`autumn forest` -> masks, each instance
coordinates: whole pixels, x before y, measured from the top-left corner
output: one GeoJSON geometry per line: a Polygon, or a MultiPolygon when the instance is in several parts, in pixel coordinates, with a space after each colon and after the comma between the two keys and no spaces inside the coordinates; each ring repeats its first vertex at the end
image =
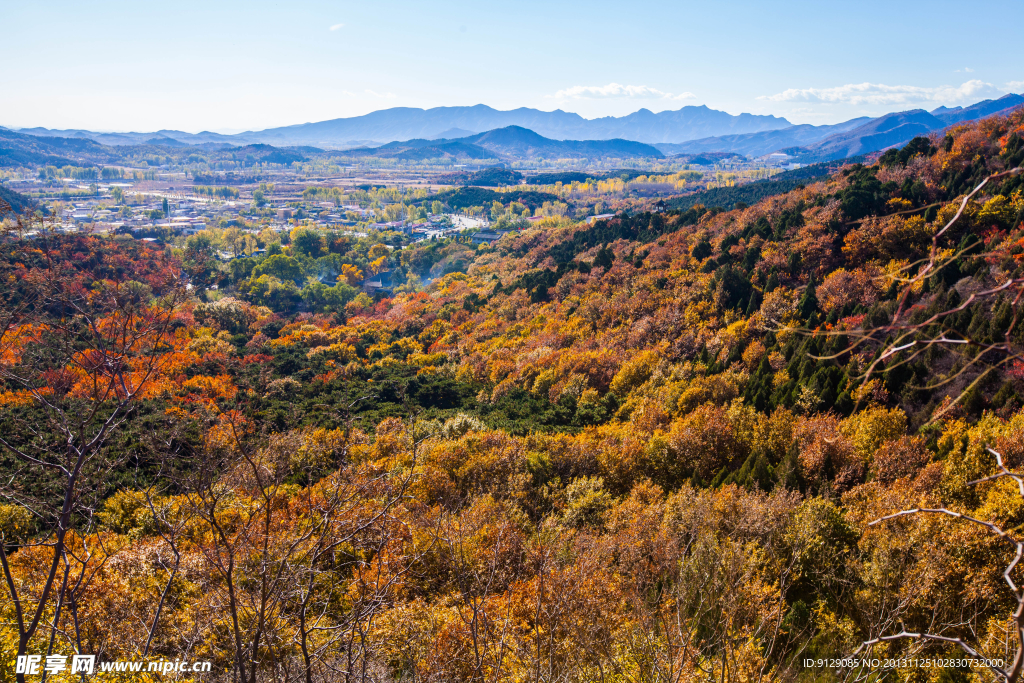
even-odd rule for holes
{"type": "MultiPolygon", "coordinates": [[[[130,237],[48,233],[44,213],[9,214],[0,248],[0,680],[40,680],[15,671],[15,654],[95,654],[98,660],[212,661],[209,674],[96,674],[96,680],[664,683],[873,680],[956,683],[1016,679],[1024,662],[1024,574],[1015,564],[1024,514],[1024,424],[1024,111],[952,127],[749,205],[644,205],[587,223],[557,211],[530,214],[519,200],[493,206],[496,221],[511,232],[479,245],[466,235],[414,242],[395,233],[352,234],[299,227],[245,246],[245,235],[211,228],[176,244],[130,237]],[[216,254],[240,239],[239,256],[225,263],[216,254]],[[360,286],[376,275],[392,279],[390,289],[360,286]],[[898,658],[948,664],[886,667],[898,658]]],[[[431,197],[411,197],[407,210],[438,213],[431,197]]],[[[83,680],[65,670],[44,680],[83,680]]]]}

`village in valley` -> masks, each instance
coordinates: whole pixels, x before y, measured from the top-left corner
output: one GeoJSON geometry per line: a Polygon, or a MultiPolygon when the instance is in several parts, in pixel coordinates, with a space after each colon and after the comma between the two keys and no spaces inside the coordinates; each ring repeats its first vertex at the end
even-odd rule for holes
{"type": "MultiPolygon", "coordinates": [[[[272,242],[288,244],[291,232],[299,228],[388,244],[393,249],[428,240],[455,240],[474,246],[490,246],[507,234],[541,223],[545,218],[593,221],[610,218],[620,211],[664,210],[666,199],[716,187],[730,187],[769,178],[788,168],[800,168],[785,155],[771,154],[751,161],[737,155],[706,155],[690,163],[621,162],[635,168],[555,171],[540,169],[517,171],[498,166],[440,163],[428,167],[382,169],[364,165],[319,164],[312,169],[303,163],[197,164],[160,156],[159,152],[145,160],[139,165],[39,166],[2,171],[1,185],[36,201],[42,220],[20,235],[32,240],[39,232],[95,235],[135,239],[182,250],[195,235],[207,237],[213,257],[225,264],[237,258],[263,258],[272,242]]],[[[368,293],[392,288],[386,273],[365,272],[361,284],[368,293]]],[[[339,274],[329,270],[318,278],[332,283],[339,274]]]]}

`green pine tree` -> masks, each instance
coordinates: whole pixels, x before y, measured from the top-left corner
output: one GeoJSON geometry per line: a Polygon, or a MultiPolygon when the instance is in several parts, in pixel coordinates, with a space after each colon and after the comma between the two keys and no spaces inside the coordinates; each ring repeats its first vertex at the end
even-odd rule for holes
{"type": "Polygon", "coordinates": [[[816,295],[816,289],[813,274],[798,304],[798,312],[802,318],[809,319],[811,315],[817,311],[818,307],[818,301],[816,295]]]}

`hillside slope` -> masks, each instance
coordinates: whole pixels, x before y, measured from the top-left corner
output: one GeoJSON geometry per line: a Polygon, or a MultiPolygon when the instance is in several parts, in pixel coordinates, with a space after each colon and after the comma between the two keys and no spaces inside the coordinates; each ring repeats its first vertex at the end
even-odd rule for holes
{"type": "MultiPolygon", "coordinates": [[[[332,680],[360,668],[366,680],[459,683],[545,681],[771,681],[819,683],[843,678],[805,661],[849,654],[866,640],[891,636],[878,660],[928,662],[920,680],[954,683],[996,676],[968,672],[957,643],[988,656],[1006,657],[1018,600],[1005,581],[1015,545],[1000,537],[1024,519],[1018,483],[1000,475],[1024,467],[1024,225],[1024,175],[1007,172],[962,201],[982,180],[1024,163],[1024,112],[954,128],[938,146],[926,138],[746,207],[621,214],[591,224],[550,216],[485,245],[468,236],[412,242],[392,232],[356,234],[297,225],[283,242],[265,230],[266,251],[222,265],[213,257],[227,232],[211,227],[178,247],[77,233],[0,240],[0,336],[0,470],[6,582],[35,597],[63,559],[51,529],[63,529],[74,504],[65,570],[90,582],[33,642],[43,652],[59,630],[101,645],[108,657],[132,658],[149,633],[164,662],[206,657],[220,673],[245,660],[251,680],[332,680]],[[84,432],[97,446],[73,489],[59,460],[84,432]],[[366,270],[395,289],[370,293],[325,274],[366,270]],[[142,628],[133,638],[124,615],[157,615],[142,628]],[[82,409],[125,402],[123,413],[82,409]],[[901,637],[930,631],[945,640],[901,637]]],[[[512,193],[464,187],[421,203],[487,196],[511,212],[512,193]]],[[[19,625],[5,618],[0,639],[15,642],[19,625]]],[[[861,678],[885,676],[880,665],[861,678]]]]}
{"type": "Polygon", "coordinates": [[[762,156],[789,147],[810,145],[835,134],[855,128],[869,121],[869,117],[860,117],[839,124],[819,126],[804,124],[782,129],[755,133],[705,138],[677,144],[659,144],[655,146],[667,155],[697,154],[708,152],[732,152],[751,157],[762,156]]]}
{"type": "Polygon", "coordinates": [[[516,126],[510,126],[456,139],[416,139],[404,141],[393,141],[377,147],[362,147],[332,153],[339,156],[385,158],[416,160],[449,157],[463,159],[498,159],[517,160],[534,159],[542,157],[553,158],[598,159],[607,157],[620,159],[637,158],[660,158],[664,155],[653,146],[626,140],[554,140],[544,137],[529,129],[516,126]]]}
{"type": "Polygon", "coordinates": [[[947,125],[965,121],[975,120],[999,113],[1005,113],[1010,109],[1024,105],[1024,96],[1010,93],[1000,98],[987,100],[965,107],[958,107],[952,108],[940,107],[929,112],[947,125]]]}
{"type": "Polygon", "coordinates": [[[489,149],[503,156],[518,158],[534,158],[541,157],[574,158],[609,157],[626,158],[639,157],[660,158],[665,156],[654,147],[643,143],[620,139],[602,140],[552,140],[544,137],[531,130],[517,126],[509,126],[504,128],[489,131],[465,138],[461,141],[489,149]]]}
{"type": "Polygon", "coordinates": [[[87,166],[115,158],[113,151],[89,139],[78,138],[42,137],[15,132],[0,127],[0,165],[9,167],[43,165],[70,165],[87,166]]]}
{"type": "Polygon", "coordinates": [[[796,151],[802,160],[822,161],[878,151],[896,145],[904,145],[914,137],[942,130],[952,125],[977,120],[997,113],[1005,115],[1024,104],[1024,97],[1013,93],[995,100],[987,100],[965,108],[946,109],[940,108],[929,112],[915,110],[890,114],[870,120],[862,125],[844,132],[839,132],[796,151]]]}
{"type": "Polygon", "coordinates": [[[785,150],[800,157],[804,161],[825,161],[877,151],[893,145],[904,144],[915,136],[938,130],[956,123],[972,121],[996,114],[1008,114],[1013,108],[1024,105],[1024,95],[1008,94],[1000,98],[983,101],[967,107],[940,107],[930,112],[920,110],[890,113],[876,118],[861,117],[830,126],[813,126],[804,124],[782,129],[749,134],[713,137],[676,144],[658,144],[658,148],[666,154],[673,155],[707,152],[732,152],[754,157],[785,150]]]}
{"type": "MultiPolygon", "coordinates": [[[[27,197],[10,189],[0,185],[0,199],[6,202],[15,213],[22,213],[25,209],[35,207],[35,202],[27,197]]],[[[2,214],[0,218],[4,217],[2,214]]]]}
{"type": "Polygon", "coordinates": [[[930,132],[945,127],[943,121],[923,110],[912,110],[890,114],[876,118],[847,131],[835,133],[813,144],[806,146],[807,154],[827,158],[841,158],[871,152],[893,145],[904,143],[917,136],[926,135],[930,132]]]}

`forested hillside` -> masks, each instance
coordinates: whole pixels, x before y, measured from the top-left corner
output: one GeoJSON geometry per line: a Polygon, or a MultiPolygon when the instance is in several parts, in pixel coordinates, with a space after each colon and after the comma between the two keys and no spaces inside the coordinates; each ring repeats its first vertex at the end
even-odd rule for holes
{"type": "MultiPolygon", "coordinates": [[[[400,244],[298,228],[260,256],[218,265],[202,232],[181,251],[122,238],[6,236],[0,244],[0,524],[7,587],[0,597],[0,641],[5,652],[90,651],[107,658],[211,659],[223,681],[685,681],[840,680],[843,671],[803,666],[804,659],[849,656],[868,640],[905,633],[936,633],[947,640],[899,637],[866,651],[874,657],[960,657],[959,642],[1008,666],[1019,646],[1012,615],[1019,603],[1002,578],[1016,548],[986,528],[942,513],[871,522],[909,508],[945,509],[1014,532],[1024,523],[1024,499],[1010,478],[976,481],[1024,463],[1024,332],[1019,322],[1023,294],[1024,112],[960,126],[823,177],[814,173],[779,195],[626,215],[590,224],[549,216],[487,246],[456,240],[400,244]],[[355,288],[364,272],[389,276],[394,289],[372,294],[355,288]]],[[[954,668],[918,671],[921,681],[989,680],[988,674],[954,668]]],[[[3,680],[14,679],[11,656],[0,662],[3,680]]],[[[492,191],[462,187],[450,197],[492,191]]]]}
{"type": "Polygon", "coordinates": [[[5,202],[7,207],[0,203],[0,217],[11,211],[17,213],[21,213],[33,206],[33,201],[19,193],[13,191],[0,185],[0,201],[5,202]]]}

